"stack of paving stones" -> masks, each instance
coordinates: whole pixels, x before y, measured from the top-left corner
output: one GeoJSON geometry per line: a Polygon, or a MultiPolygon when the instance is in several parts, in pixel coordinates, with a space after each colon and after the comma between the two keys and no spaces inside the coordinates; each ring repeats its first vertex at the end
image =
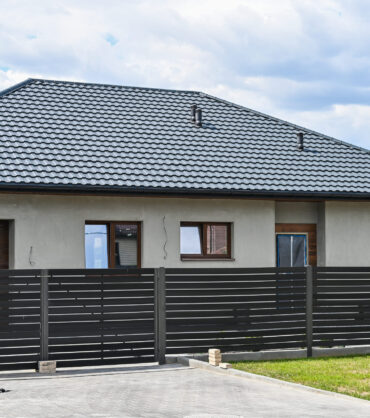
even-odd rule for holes
{"type": "Polygon", "coordinates": [[[209,357],[209,364],[213,365],[214,366],[219,366],[219,365],[221,362],[221,353],[219,349],[209,349],[209,353],[208,351],[209,357]]]}

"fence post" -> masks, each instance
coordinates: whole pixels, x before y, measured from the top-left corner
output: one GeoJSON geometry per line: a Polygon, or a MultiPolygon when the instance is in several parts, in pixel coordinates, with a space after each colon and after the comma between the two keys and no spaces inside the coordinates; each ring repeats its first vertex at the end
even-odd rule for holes
{"type": "Polygon", "coordinates": [[[47,361],[49,356],[48,347],[49,329],[48,318],[48,270],[41,270],[40,281],[40,311],[41,309],[40,316],[40,361],[47,361]]]}
{"type": "Polygon", "coordinates": [[[165,364],[166,344],[166,287],[165,268],[161,267],[154,270],[154,299],[155,321],[155,326],[154,330],[155,336],[155,360],[160,364],[165,364]]]}
{"type": "Polygon", "coordinates": [[[307,353],[307,357],[312,357],[313,335],[313,270],[312,266],[307,266],[306,269],[306,337],[307,353]]]}

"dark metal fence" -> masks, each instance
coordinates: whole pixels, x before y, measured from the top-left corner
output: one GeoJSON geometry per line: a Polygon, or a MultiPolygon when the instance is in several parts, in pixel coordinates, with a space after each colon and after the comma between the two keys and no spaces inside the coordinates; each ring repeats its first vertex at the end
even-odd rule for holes
{"type": "Polygon", "coordinates": [[[225,269],[166,269],[167,303],[167,353],[193,353],[206,352],[210,346],[226,351],[255,351],[274,348],[297,348],[306,346],[306,270],[302,268],[285,269],[281,268],[225,269]]]}
{"type": "Polygon", "coordinates": [[[48,319],[49,325],[48,348],[49,353],[46,357],[50,360],[56,360],[60,367],[106,364],[132,363],[154,361],[154,269],[141,269],[140,271],[114,270],[89,271],[79,270],[53,270],[49,271],[48,292],[48,319]]]}
{"type": "Polygon", "coordinates": [[[0,370],[4,370],[35,368],[37,362],[40,358],[40,271],[36,270],[0,270],[0,370]]]}
{"type": "Polygon", "coordinates": [[[313,332],[313,345],[316,347],[328,347],[350,345],[366,345],[370,344],[370,268],[359,267],[351,268],[320,267],[315,270],[314,289],[313,332]]]}
{"type": "Polygon", "coordinates": [[[166,354],[204,353],[210,348],[219,348],[223,351],[255,351],[273,349],[307,348],[307,356],[312,355],[312,347],[328,347],[370,344],[370,268],[264,268],[170,269],[38,270],[0,270],[0,370],[35,368],[39,360],[56,360],[59,367],[105,364],[119,364],[157,361],[163,364],[166,354]]]}
{"type": "Polygon", "coordinates": [[[16,369],[35,368],[38,360],[56,360],[59,367],[147,362],[154,361],[154,346],[155,342],[154,321],[155,314],[154,295],[154,269],[127,270],[40,270],[18,271],[4,270],[0,272],[0,313],[1,317],[0,338],[0,369],[16,369]]]}

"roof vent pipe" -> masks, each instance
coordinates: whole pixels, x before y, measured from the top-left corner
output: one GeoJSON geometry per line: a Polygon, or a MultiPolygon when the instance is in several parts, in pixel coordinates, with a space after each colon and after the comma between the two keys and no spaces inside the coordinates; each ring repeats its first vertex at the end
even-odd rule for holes
{"type": "Polygon", "coordinates": [[[195,118],[195,122],[198,127],[201,127],[202,125],[202,110],[200,109],[196,109],[195,118]]]}
{"type": "Polygon", "coordinates": [[[196,118],[196,113],[197,105],[192,105],[191,108],[191,118],[192,122],[195,122],[196,118]]]}
{"type": "Polygon", "coordinates": [[[300,133],[297,133],[297,146],[299,150],[303,150],[304,148],[304,134],[302,132],[298,132],[300,133]]]}

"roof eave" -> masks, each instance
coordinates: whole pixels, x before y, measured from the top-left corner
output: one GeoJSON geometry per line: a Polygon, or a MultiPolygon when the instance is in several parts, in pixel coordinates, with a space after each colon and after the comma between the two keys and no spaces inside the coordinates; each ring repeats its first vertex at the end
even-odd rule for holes
{"type": "Polygon", "coordinates": [[[314,199],[327,200],[331,199],[340,200],[370,200],[370,193],[348,192],[312,192],[292,191],[252,190],[202,189],[171,188],[151,187],[129,187],[107,186],[66,185],[34,184],[10,184],[0,184],[0,191],[5,192],[45,193],[48,194],[100,194],[129,195],[136,196],[140,195],[149,196],[169,196],[192,197],[190,196],[205,197],[236,198],[264,198],[307,199],[309,200],[314,199]]]}

